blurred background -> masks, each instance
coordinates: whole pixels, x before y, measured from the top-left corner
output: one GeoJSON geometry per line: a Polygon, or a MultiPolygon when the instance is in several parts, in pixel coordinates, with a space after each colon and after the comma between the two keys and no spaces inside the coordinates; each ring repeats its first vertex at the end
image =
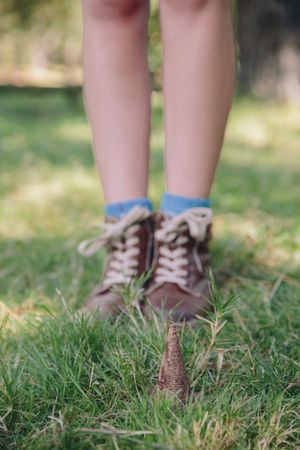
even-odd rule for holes
{"type": "MultiPolygon", "coordinates": [[[[79,0],[0,0],[0,312],[8,308],[18,315],[39,305],[50,307],[58,289],[71,305],[78,306],[99,277],[103,255],[87,261],[76,254],[77,242],[95,233],[90,227],[100,224],[103,202],[92,154],[90,134],[82,100],[81,40],[82,36],[81,9],[79,0]]],[[[241,305],[256,322],[258,310],[268,315],[269,300],[279,293],[285,301],[299,298],[300,229],[299,222],[300,172],[299,150],[300,134],[300,0],[234,0],[233,5],[234,24],[237,41],[239,83],[225,138],[224,148],[212,194],[215,216],[214,224],[215,238],[212,243],[212,262],[216,275],[224,289],[240,289],[241,305]]],[[[153,103],[151,155],[150,196],[157,207],[164,186],[163,161],[164,136],[162,124],[163,102],[161,91],[161,52],[158,5],[152,0],[149,27],[149,57],[153,89],[153,103]]]]}
{"type": "MultiPolygon", "coordinates": [[[[82,37],[80,0],[0,0],[0,449],[64,449],[121,448],[153,448],[136,445],[139,429],[157,432],[159,448],[179,448],[181,442],[188,442],[186,448],[212,448],[299,449],[300,269],[300,0],[233,0],[233,12],[238,56],[239,82],[228,124],[223,149],[212,192],[214,219],[211,246],[211,264],[214,276],[224,298],[233,292],[237,299],[221,337],[212,347],[207,331],[193,328],[184,343],[190,371],[200,370],[197,398],[185,415],[178,410],[181,422],[165,401],[159,409],[144,401],[149,391],[143,380],[151,380],[160,346],[151,329],[140,346],[140,330],[147,330],[140,321],[117,322],[118,334],[107,325],[86,327],[64,313],[77,309],[100,278],[104,252],[87,259],[78,255],[77,246],[82,240],[98,235],[103,213],[103,198],[93,158],[90,133],[82,99],[81,41],[82,37]],[[199,356],[210,353],[209,363],[202,369],[199,356]],[[138,351],[130,355],[129,344],[138,342],[138,351]],[[51,321],[57,311],[62,312],[62,320],[51,321]],[[105,379],[116,373],[108,390],[105,379]],[[101,339],[108,330],[108,339],[101,339]]],[[[157,1],[152,0],[149,27],[149,60],[153,86],[152,105],[151,165],[149,195],[157,208],[164,188],[164,162],[163,99],[161,88],[161,49],[157,1]]]]}
{"type": "MultiPolygon", "coordinates": [[[[1,0],[0,11],[1,18],[0,25],[1,38],[0,45],[0,62],[1,66],[0,81],[1,85],[66,86],[81,84],[81,37],[82,31],[80,2],[75,0],[1,0]]],[[[253,92],[258,95],[270,96],[291,101],[300,101],[299,85],[300,71],[300,0],[233,0],[233,9],[238,45],[240,68],[240,86],[245,90],[253,92]]],[[[161,53],[158,11],[157,0],[152,2],[152,11],[149,29],[150,47],[150,68],[156,89],[160,87],[161,53]]]]}

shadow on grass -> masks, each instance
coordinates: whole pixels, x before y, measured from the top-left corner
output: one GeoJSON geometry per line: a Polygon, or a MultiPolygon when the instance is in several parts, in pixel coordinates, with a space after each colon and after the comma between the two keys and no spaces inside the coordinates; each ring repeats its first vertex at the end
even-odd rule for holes
{"type": "Polygon", "coordinates": [[[81,101],[69,100],[73,98],[69,91],[64,89],[39,89],[27,88],[15,90],[1,88],[0,93],[0,130],[2,138],[1,153],[1,170],[12,170],[23,165],[22,163],[27,161],[35,166],[44,161],[53,167],[68,166],[75,162],[85,167],[90,167],[94,164],[90,141],[83,105],[81,101]]]}
{"type": "MultiPolygon", "coordinates": [[[[297,220],[297,207],[299,202],[300,188],[300,173],[297,168],[254,166],[253,163],[243,164],[238,161],[236,163],[228,162],[225,154],[221,161],[217,176],[213,194],[218,212],[230,213],[233,212],[242,213],[251,208],[254,208],[260,211],[285,220],[297,220]]],[[[250,147],[242,149],[244,151],[251,151],[250,147]]]]}
{"type": "MultiPolygon", "coordinates": [[[[69,96],[73,96],[73,90],[50,90],[26,88],[19,89],[1,88],[0,93],[1,98],[0,113],[0,132],[2,137],[1,150],[1,173],[11,173],[11,182],[7,186],[15,189],[18,177],[14,176],[13,172],[33,170],[39,171],[39,166],[46,165],[52,169],[55,178],[55,168],[61,167],[71,170],[73,165],[88,169],[95,168],[88,129],[82,103],[80,102],[70,103],[69,96]]],[[[248,207],[254,207],[268,214],[285,219],[296,217],[296,210],[299,198],[300,171],[296,164],[288,166],[260,164],[255,162],[255,155],[259,151],[250,145],[232,139],[227,141],[217,175],[213,196],[217,211],[243,213],[248,207]],[[242,152],[253,155],[251,161],[246,163],[239,160],[239,146],[242,152]],[[233,148],[236,162],[232,156],[227,157],[227,149],[233,148]]],[[[151,157],[151,182],[157,184],[157,178],[162,185],[163,157],[162,148],[154,147],[151,157]]],[[[154,132],[160,131],[162,124],[162,107],[156,104],[153,114],[153,126],[154,132]]],[[[263,148],[262,152],[269,152],[272,159],[271,149],[263,148]]],[[[78,95],[78,90],[76,90],[74,95],[78,95]]]]}

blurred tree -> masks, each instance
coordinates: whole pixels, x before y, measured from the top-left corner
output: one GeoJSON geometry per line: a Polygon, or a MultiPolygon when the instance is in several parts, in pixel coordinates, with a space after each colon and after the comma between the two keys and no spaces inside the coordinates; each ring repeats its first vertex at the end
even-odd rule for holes
{"type": "MultiPolygon", "coordinates": [[[[270,95],[290,99],[300,99],[299,79],[300,73],[300,0],[232,0],[236,32],[238,40],[239,66],[240,83],[244,89],[262,95],[270,95]]],[[[80,80],[81,52],[81,9],[79,0],[0,0],[0,63],[2,67],[18,68],[19,71],[29,67],[60,70],[65,73],[64,80],[71,84],[80,80]]],[[[160,35],[158,0],[151,0],[151,12],[149,24],[149,60],[152,79],[155,89],[161,86],[161,67],[162,53],[160,35]]]]}
{"type": "Polygon", "coordinates": [[[63,71],[67,80],[72,83],[72,79],[75,66],[79,67],[81,56],[81,35],[80,2],[68,0],[0,0],[0,30],[2,37],[0,44],[0,62],[2,66],[10,68],[12,73],[12,79],[15,79],[15,72],[30,68],[47,70],[51,67],[63,71]]]}
{"type": "Polygon", "coordinates": [[[70,0],[5,0],[1,0],[1,14],[13,14],[19,26],[26,28],[31,26],[35,19],[35,14],[38,10],[51,7],[51,19],[60,21],[65,19],[70,9],[71,4],[70,0]]]}
{"type": "Polygon", "coordinates": [[[238,22],[237,30],[239,49],[240,73],[240,81],[243,88],[264,95],[268,95],[300,101],[300,4],[299,0],[253,0],[237,0],[237,7],[238,22]]]}

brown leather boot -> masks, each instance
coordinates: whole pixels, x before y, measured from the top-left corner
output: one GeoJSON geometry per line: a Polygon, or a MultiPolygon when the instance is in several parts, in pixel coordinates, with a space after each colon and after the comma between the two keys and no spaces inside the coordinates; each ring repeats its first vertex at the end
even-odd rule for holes
{"type": "Polygon", "coordinates": [[[90,256],[102,248],[106,248],[107,254],[105,261],[102,280],[94,289],[85,302],[83,309],[90,312],[99,311],[101,318],[118,314],[125,309],[124,301],[120,292],[124,286],[130,283],[135,277],[139,277],[150,269],[153,249],[153,235],[154,221],[153,216],[147,209],[139,207],[134,207],[130,212],[119,219],[108,218],[102,226],[103,232],[101,236],[81,243],[78,248],[79,252],[85,256],[90,256]]]}
{"type": "Polygon", "coordinates": [[[192,208],[179,215],[170,216],[162,213],[157,213],[156,227],[154,238],[154,257],[152,267],[152,281],[146,292],[147,302],[151,308],[163,310],[165,314],[171,315],[174,320],[189,320],[210,310],[212,305],[208,302],[210,291],[208,277],[205,270],[207,266],[209,257],[208,242],[211,237],[212,212],[210,208],[192,208]]]}

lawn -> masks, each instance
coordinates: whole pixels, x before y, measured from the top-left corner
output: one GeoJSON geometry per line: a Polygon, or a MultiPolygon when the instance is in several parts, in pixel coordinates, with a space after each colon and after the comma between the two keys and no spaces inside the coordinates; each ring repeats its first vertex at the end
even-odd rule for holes
{"type": "MultiPolygon", "coordinates": [[[[300,164],[299,153],[300,131],[300,109],[293,106],[241,96],[236,97],[227,132],[223,153],[212,195],[215,218],[211,262],[218,287],[216,320],[223,310],[222,304],[234,294],[235,303],[220,321],[227,321],[214,343],[209,325],[200,321],[192,328],[180,328],[179,335],[193,392],[186,406],[181,408],[171,399],[151,397],[164,347],[165,324],[159,319],[146,322],[135,310],[114,322],[92,322],[74,313],[100,275],[103,254],[86,260],[77,254],[76,247],[81,240],[96,233],[94,228],[101,220],[103,202],[90,146],[90,136],[80,99],[63,91],[16,90],[2,89],[0,93],[0,340],[0,448],[7,449],[260,449],[300,449],[300,164]]],[[[153,97],[153,123],[150,195],[157,207],[163,187],[163,166],[162,99],[158,92],[153,97]]]]}

